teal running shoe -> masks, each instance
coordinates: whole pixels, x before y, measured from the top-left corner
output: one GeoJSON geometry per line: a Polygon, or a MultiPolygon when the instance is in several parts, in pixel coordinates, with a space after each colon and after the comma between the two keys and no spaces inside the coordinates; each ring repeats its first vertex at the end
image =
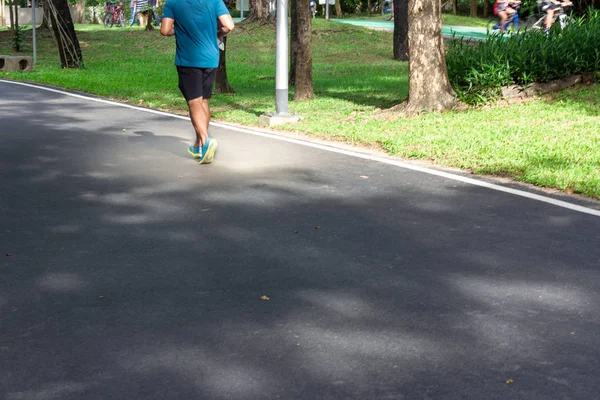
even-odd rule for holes
{"type": "Polygon", "coordinates": [[[207,138],[205,143],[201,150],[201,155],[199,159],[199,164],[209,164],[213,161],[216,150],[218,144],[216,139],[212,138],[207,138]]]}
{"type": "Polygon", "coordinates": [[[190,146],[188,149],[188,153],[194,157],[195,158],[201,158],[202,152],[201,153],[201,148],[199,145],[198,147],[190,146]]]}

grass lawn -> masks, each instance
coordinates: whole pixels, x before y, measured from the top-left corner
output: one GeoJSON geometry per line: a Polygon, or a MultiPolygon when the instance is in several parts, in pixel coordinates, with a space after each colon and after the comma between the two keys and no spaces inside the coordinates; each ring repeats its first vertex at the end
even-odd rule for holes
{"type": "MultiPolygon", "coordinates": [[[[595,85],[576,91],[566,91],[552,97],[518,105],[425,115],[408,119],[387,120],[377,116],[376,111],[401,102],[407,95],[408,64],[392,61],[392,34],[316,19],[313,38],[315,99],[302,102],[290,101],[290,109],[304,116],[301,123],[279,128],[316,137],[379,148],[401,158],[429,160],[439,165],[461,168],[479,174],[492,174],[600,199],[600,85],[595,85]]],[[[185,113],[186,105],[178,90],[174,63],[174,39],[161,37],[158,31],[148,32],[137,29],[105,29],[96,25],[77,25],[86,68],[82,70],[61,70],[55,44],[51,38],[38,38],[38,64],[33,73],[0,74],[0,77],[44,83],[82,91],[150,107],[185,113]]],[[[269,27],[240,26],[229,37],[227,59],[229,82],[236,91],[235,95],[215,95],[211,101],[214,119],[248,125],[257,125],[259,115],[274,108],[275,30],[269,27]]],[[[0,54],[8,54],[10,41],[7,32],[0,32],[0,54]]],[[[31,36],[25,42],[25,52],[31,52],[31,36]]]]}

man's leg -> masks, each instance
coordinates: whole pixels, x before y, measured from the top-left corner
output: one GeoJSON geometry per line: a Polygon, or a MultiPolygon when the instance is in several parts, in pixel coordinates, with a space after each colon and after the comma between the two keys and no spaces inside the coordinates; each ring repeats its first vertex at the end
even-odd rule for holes
{"type": "Polygon", "coordinates": [[[208,137],[208,129],[210,118],[210,114],[208,106],[208,100],[201,97],[188,101],[190,117],[196,134],[196,140],[193,147],[202,147],[205,143],[208,137]]]}

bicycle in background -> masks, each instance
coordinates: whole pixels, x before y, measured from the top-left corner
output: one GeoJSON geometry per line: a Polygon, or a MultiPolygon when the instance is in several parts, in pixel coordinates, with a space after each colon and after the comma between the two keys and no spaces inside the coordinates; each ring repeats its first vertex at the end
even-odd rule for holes
{"type": "Polygon", "coordinates": [[[104,4],[105,14],[103,18],[103,24],[105,28],[112,28],[113,24],[119,27],[126,27],[127,23],[126,18],[124,12],[124,6],[122,1],[118,3],[108,1],[104,4]]]}
{"type": "Polygon", "coordinates": [[[519,17],[518,12],[521,5],[521,1],[508,2],[508,4],[514,11],[514,13],[508,17],[506,21],[503,29],[501,29],[501,23],[500,19],[498,15],[494,15],[488,22],[488,30],[500,30],[506,32],[511,28],[514,31],[518,30],[520,27],[519,17]]]}
{"type": "Polygon", "coordinates": [[[381,7],[382,18],[387,21],[389,21],[393,18],[394,14],[393,4],[393,0],[384,0],[381,7]]]}
{"type": "MultiPolygon", "coordinates": [[[[574,23],[575,19],[566,13],[565,9],[573,6],[573,2],[568,1],[558,4],[561,6],[554,10],[554,13],[551,24],[552,27],[557,20],[561,29],[563,29],[570,24],[574,23]]],[[[532,29],[546,31],[546,20],[547,16],[545,12],[532,15],[527,19],[527,25],[532,29]]],[[[541,11],[545,11],[543,7],[545,3],[541,1],[537,3],[541,11]]]]}

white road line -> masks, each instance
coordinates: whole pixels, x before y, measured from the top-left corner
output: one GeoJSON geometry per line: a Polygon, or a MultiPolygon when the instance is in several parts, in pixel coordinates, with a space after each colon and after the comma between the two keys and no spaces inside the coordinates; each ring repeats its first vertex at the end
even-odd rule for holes
{"type": "MultiPolygon", "coordinates": [[[[394,166],[461,182],[526,198],[583,213],[600,217],[600,210],[593,209],[568,202],[521,190],[507,187],[446,172],[422,167],[404,162],[337,148],[315,143],[267,133],[220,123],[210,122],[213,126],[249,134],[275,140],[287,142],[349,156],[378,162],[394,166]]],[[[190,118],[161,111],[154,110],[87,96],[22,82],[10,81],[0,79],[0,82],[24,86],[100,103],[141,111],[153,114],[186,120],[190,118]]]]}

